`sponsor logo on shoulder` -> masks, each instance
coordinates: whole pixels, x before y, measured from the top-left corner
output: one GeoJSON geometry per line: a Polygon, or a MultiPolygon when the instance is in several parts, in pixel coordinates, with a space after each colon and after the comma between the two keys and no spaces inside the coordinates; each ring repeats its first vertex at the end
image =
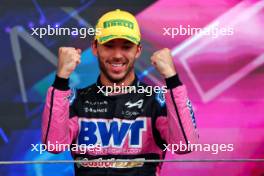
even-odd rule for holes
{"type": "Polygon", "coordinates": [[[70,103],[70,105],[73,103],[76,98],[76,93],[77,95],[76,90],[77,89],[73,88],[71,90],[71,94],[67,97],[70,103]]]}
{"type": "Polygon", "coordinates": [[[196,122],[193,109],[192,105],[189,99],[188,99],[186,103],[187,106],[190,112],[190,113],[194,127],[197,128],[196,122]]]}
{"type": "Polygon", "coordinates": [[[156,99],[162,108],[165,104],[165,97],[164,93],[160,92],[158,94],[157,92],[155,99],[156,97],[156,99]]]}

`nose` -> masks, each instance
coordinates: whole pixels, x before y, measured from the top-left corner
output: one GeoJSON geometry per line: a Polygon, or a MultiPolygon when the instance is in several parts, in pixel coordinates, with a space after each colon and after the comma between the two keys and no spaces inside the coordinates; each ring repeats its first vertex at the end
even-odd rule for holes
{"type": "Polygon", "coordinates": [[[123,58],[123,56],[122,49],[118,47],[117,46],[114,50],[113,57],[116,58],[123,58]]]}

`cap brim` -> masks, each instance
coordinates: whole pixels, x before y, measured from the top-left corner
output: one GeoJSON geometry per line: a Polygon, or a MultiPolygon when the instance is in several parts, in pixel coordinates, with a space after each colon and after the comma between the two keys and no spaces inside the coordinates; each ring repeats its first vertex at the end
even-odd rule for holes
{"type": "Polygon", "coordinates": [[[138,42],[137,42],[134,40],[128,37],[124,36],[115,36],[110,38],[106,40],[105,40],[102,42],[100,42],[98,41],[99,44],[104,44],[112,40],[117,39],[124,39],[129,41],[137,45],[140,43],[138,42]]]}

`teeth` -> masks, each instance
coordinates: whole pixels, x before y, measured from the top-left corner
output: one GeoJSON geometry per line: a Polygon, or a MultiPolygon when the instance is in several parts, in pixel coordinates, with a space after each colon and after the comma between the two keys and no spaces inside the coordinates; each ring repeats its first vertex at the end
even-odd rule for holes
{"type": "Polygon", "coordinates": [[[112,66],[116,67],[120,67],[124,64],[112,64],[112,66]]]}

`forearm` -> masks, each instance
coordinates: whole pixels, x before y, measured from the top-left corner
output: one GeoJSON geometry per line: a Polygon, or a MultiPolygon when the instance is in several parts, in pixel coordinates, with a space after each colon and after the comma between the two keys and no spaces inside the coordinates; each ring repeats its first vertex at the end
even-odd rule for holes
{"type": "Polygon", "coordinates": [[[71,144],[76,135],[77,127],[78,129],[77,117],[71,118],[69,118],[69,110],[70,106],[68,98],[72,91],[68,90],[58,90],[58,89],[54,87],[50,87],[48,91],[42,119],[42,142],[45,144],[71,144]]]}
{"type": "Polygon", "coordinates": [[[181,143],[186,144],[191,143],[197,143],[198,139],[198,136],[196,128],[194,122],[194,118],[192,110],[189,105],[189,99],[188,99],[186,87],[181,83],[178,77],[174,77],[169,80],[166,80],[167,85],[168,87],[168,91],[165,95],[165,99],[167,107],[167,111],[168,131],[169,129],[168,135],[167,142],[173,144],[177,144],[181,143]]]}

